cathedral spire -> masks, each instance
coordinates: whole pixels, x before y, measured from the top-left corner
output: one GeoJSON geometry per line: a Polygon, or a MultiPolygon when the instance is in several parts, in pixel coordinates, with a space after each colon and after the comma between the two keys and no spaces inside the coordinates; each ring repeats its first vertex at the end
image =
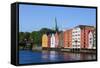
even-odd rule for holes
{"type": "Polygon", "coordinates": [[[55,16],[55,31],[58,32],[57,20],[55,16]]]}

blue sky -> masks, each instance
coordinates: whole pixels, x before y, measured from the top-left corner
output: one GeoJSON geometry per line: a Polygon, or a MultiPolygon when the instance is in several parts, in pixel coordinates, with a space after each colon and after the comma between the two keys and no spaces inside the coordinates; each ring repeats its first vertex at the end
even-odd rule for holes
{"type": "Polygon", "coordinates": [[[54,29],[55,25],[55,18],[57,19],[57,23],[60,30],[65,29],[69,29],[74,27],[78,25],[88,25],[95,26],[96,20],[96,9],[86,8],[79,8],[67,7],[47,6],[34,5],[30,5],[20,4],[19,7],[19,31],[22,32],[28,32],[37,31],[41,29],[42,28],[49,28],[54,29]]]}

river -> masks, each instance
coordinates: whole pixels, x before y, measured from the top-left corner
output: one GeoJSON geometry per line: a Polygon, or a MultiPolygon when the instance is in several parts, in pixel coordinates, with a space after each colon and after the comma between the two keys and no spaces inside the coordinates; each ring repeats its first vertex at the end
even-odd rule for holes
{"type": "Polygon", "coordinates": [[[96,58],[96,54],[92,54],[80,53],[72,53],[57,51],[45,51],[47,50],[40,51],[36,51],[24,50],[20,50],[19,53],[19,64],[25,64],[38,63],[54,62],[60,62],[65,61],[63,62],[67,61],[65,62],[72,61],[85,60],[95,60],[96,58]]]}

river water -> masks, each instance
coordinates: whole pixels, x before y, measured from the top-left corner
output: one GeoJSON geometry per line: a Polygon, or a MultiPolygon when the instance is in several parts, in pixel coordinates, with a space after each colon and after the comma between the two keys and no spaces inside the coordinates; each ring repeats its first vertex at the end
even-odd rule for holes
{"type": "Polygon", "coordinates": [[[38,63],[54,62],[60,62],[65,61],[63,62],[67,61],[65,62],[72,61],[85,60],[95,60],[96,58],[96,54],[92,54],[80,53],[72,53],[57,51],[45,51],[47,50],[40,51],[36,51],[24,50],[20,50],[19,53],[19,64],[25,64],[38,63]]]}

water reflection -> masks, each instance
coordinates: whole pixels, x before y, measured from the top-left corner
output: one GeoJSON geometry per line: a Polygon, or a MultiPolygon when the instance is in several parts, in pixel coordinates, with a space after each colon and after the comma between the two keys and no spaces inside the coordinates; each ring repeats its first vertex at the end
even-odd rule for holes
{"type": "Polygon", "coordinates": [[[95,60],[96,58],[96,54],[92,54],[80,53],[70,53],[58,51],[50,51],[44,50],[40,52],[37,52],[33,51],[35,52],[29,51],[19,51],[19,62],[20,64],[31,63],[37,63],[50,62],[55,62],[66,61],[70,61],[83,60],[95,60]]]}
{"type": "Polygon", "coordinates": [[[50,59],[51,61],[56,60],[57,56],[58,56],[56,52],[54,51],[50,51],[50,59]]]}
{"type": "Polygon", "coordinates": [[[44,51],[46,50],[42,51],[42,56],[41,54],[42,60],[47,61],[49,61],[48,57],[49,59],[49,51],[44,51]]]}

